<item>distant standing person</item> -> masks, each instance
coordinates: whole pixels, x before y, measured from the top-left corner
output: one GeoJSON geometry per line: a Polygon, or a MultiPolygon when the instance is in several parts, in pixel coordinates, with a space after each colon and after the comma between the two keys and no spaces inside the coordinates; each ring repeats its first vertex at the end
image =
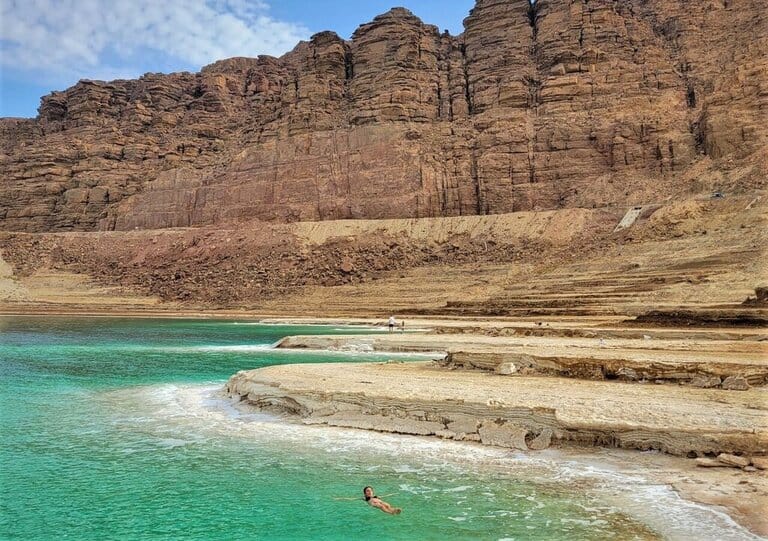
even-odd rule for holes
{"type": "Polygon", "coordinates": [[[405,324],[404,320],[401,320],[400,325],[400,331],[403,332],[405,331],[405,324]]]}
{"type": "Polygon", "coordinates": [[[394,329],[396,325],[396,320],[394,316],[390,316],[388,322],[389,331],[392,332],[394,329]]]}

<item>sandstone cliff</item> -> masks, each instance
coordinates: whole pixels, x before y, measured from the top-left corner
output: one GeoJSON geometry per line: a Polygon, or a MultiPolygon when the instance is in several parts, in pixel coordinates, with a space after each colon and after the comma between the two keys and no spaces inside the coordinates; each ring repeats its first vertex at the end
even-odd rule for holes
{"type": "Polygon", "coordinates": [[[459,37],[441,33],[402,8],[394,9],[359,27],[348,42],[331,32],[321,32],[282,57],[234,58],[208,65],[199,73],[147,74],[136,80],[86,81],[43,98],[37,119],[0,119],[0,229],[10,231],[125,230],[226,224],[256,219],[282,222],[355,218],[450,216],[655,202],[677,194],[716,190],[749,191],[765,186],[768,142],[768,25],[766,0],[715,0],[693,3],[682,0],[538,0],[478,0],[459,37]]]}

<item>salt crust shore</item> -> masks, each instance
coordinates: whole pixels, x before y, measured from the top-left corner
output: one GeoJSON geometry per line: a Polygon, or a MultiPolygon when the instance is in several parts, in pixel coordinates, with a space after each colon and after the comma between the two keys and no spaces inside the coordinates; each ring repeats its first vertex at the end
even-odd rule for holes
{"type": "Polygon", "coordinates": [[[285,365],[240,372],[230,379],[225,391],[237,401],[261,410],[295,415],[307,423],[456,439],[519,449],[543,449],[551,443],[571,452],[590,454],[584,447],[597,446],[605,449],[590,451],[623,467],[638,467],[660,483],[672,485],[683,497],[700,503],[721,506],[737,521],[759,535],[768,536],[768,523],[764,512],[768,507],[768,479],[764,471],[750,473],[730,468],[698,469],[693,460],[654,453],[623,452],[615,448],[656,449],[681,457],[725,451],[764,455],[768,447],[768,405],[764,387],[742,392],[689,388],[684,394],[677,385],[648,385],[542,377],[505,377],[477,371],[449,371],[428,363],[390,363],[285,365]]]}
{"type": "Polygon", "coordinates": [[[476,333],[464,334],[379,333],[367,336],[289,336],[277,345],[281,348],[300,348],[345,351],[416,352],[444,351],[447,355],[446,367],[499,371],[504,363],[518,375],[554,375],[587,379],[690,383],[696,378],[707,378],[706,387],[718,387],[729,377],[742,378],[750,385],[765,385],[768,381],[768,342],[756,340],[753,334],[714,338],[703,336],[672,339],[654,334],[643,334],[639,337],[610,335],[605,329],[594,329],[592,337],[547,335],[525,336],[526,328],[513,328],[514,334],[505,336],[488,336],[476,333]]]}

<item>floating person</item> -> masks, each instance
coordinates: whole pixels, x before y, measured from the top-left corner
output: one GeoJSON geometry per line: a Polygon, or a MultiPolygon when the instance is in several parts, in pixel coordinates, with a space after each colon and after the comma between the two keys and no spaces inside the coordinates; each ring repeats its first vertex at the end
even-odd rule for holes
{"type": "MultiPolygon", "coordinates": [[[[383,501],[380,497],[375,495],[373,488],[370,486],[363,487],[364,500],[370,505],[390,514],[400,514],[402,510],[401,508],[396,508],[388,503],[383,501]]],[[[359,498],[335,497],[334,500],[359,501],[359,498]]],[[[384,497],[391,495],[392,494],[386,495],[384,497]]]]}
{"type": "Polygon", "coordinates": [[[370,486],[366,486],[363,490],[364,498],[367,503],[373,507],[375,507],[388,514],[396,515],[401,513],[402,509],[391,506],[389,503],[385,502],[375,495],[373,488],[370,486]]]}
{"type": "Polygon", "coordinates": [[[396,320],[394,316],[390,316],[388,322],[389,331],[392,332],[393,332],[394,329],[396,324],[396,320]]]}

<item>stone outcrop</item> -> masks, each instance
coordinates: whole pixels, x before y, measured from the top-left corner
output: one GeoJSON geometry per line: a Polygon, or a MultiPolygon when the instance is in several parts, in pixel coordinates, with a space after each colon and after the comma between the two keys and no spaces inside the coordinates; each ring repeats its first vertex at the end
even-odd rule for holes
{"type": "Polygon", "coordinates": [[[651,346],[647,340],[632,338],[612,338],[608,348],[593,338],[575,337],[568,333],[568,345],[550,337],[523,336],[494,336],[463,334],[441,334],[437,343],[432,335],[386,333],[372,336],[292,336],[284,338],[277,344],[277,348],[343,351],[358,351],[439,352],[439,365],[450,370],[488,372],[509,380],[521,377],[534,376],[564,377],[589,380],[686,384],[700,388],[721,388],[727,390],[747,391],[752,386],[765,386],[768,382],[768,367],[764,361],[767,348],[757,342],[741,342],[737,345],[715,346],[709,341],[687,344],[685,350],[677,350],[673,341],[651,346]]]}
{"type": "Polygon", "coordinates": [[[553,445],[597,446],[660,451],[679,456],[717,455],[724,466],[748,466],[752,455],[758,460],[767,453],[765,403],[754,389],[743,402],[744,395],[722,395],[717,391],[690,389],[683,397],[675,387],[577,381],[558,378],[488,378],[478,373],[449,371],[422,363],[394,363],[284,365],[239,372],[230,378],[223,392],[236,402],[261,410],[298,416],[308,423],[446,438],[522,450],[541,450],[553,445]],[[612,385],[622,388],[607,391],[612,385]]]}
{"type": "Polygon", "coordinates": [[[43,97],[37,118],[0,120],[0,229],[34,232],[150,229],[232,223],[255,219],[281,222],[357,218],[448,216],[653,202],[674,194],[726,190],[751,190],[765,185],[767,124],[763,119],[768,96],[768,25],[764,0],[715,0],[691,3],[680,0],[538,0],[478,0],[459,36],[444,34],[398,7],[359,27],[348,42],[331,32],[320,32],[282,57],[232,58],[204,67],[200,73],[146,74],[137,80],[87,81],[43,97]]]}

